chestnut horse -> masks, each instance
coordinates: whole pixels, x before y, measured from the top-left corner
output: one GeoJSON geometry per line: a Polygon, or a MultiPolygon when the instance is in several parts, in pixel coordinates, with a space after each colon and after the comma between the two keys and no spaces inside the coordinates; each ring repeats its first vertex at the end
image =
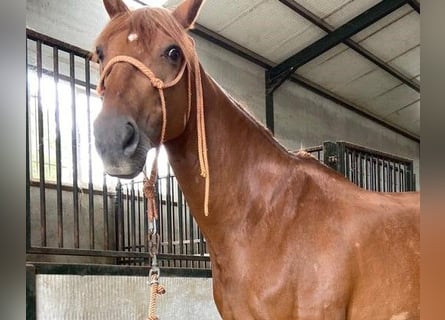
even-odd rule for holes
{"type": "Polygon", "coordinates": [[[275,140],[266,128],[260,124],[217,84],[199,65],[193,43],[187,32],[192,26],[202,5],[203,0],[185,0],[173,10],[161,8],[143,8],[130,12],[121,0],[103,0],[111,19],[96,41],[96,56],[101,65],[102,75],[98,90],[103,97],[103,108],[94,123],[96,146],[108,174],[120,177],[134,177],[143,169],[148,149],[164,144],[172,167],[191,210],[207,241],[212,265],[214,300],[223,319],[275,319],[330,319],[402,320],[419,318],[419,193],[384,193],[370,192],[359,188],[337,173],[304,154],[291,154],[275,140]]]}

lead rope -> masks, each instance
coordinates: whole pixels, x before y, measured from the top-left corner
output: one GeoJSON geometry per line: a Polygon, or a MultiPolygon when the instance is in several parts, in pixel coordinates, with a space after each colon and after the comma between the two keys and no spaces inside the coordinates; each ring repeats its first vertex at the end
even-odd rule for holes
{"type": "Polygon", "coordinates": [[[149,224],[148,251],[151,257],[151,267],[149,273],[150,296],[149,303],[148,316],[147,320],[159,320],[159,318],[156,314],[156,309],[157,297],[160,295],[165,294],[166,290],[163,286],[159,284],[160,270],[157,261],[157,255],[159,251],[160,237],[157,231],[157,223],[158,213],[156,203],[156,188],[155,186],[157,178],[157,161],[159,148],[157,148],[149,179],[143,170],[145,176],[144,181],[144,194],[149,202],[149,206],[147,212],[149,224]]]}

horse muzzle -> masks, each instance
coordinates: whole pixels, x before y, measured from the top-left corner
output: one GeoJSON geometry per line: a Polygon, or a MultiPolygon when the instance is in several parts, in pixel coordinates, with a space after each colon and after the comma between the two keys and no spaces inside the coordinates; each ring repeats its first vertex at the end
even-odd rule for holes
{"type": "Polygon", "coordinates": [[[103,162],[106,173],[112,176],[124,178],[132,178],[141,172],[145,163],[147,151],[150,149],[150,143],[148,139],[144,139],[140,133],[137,125],[133,119],[127,116],[112,116],[100,114],[94,123],[94,132],[96,149],[103,162]]]}

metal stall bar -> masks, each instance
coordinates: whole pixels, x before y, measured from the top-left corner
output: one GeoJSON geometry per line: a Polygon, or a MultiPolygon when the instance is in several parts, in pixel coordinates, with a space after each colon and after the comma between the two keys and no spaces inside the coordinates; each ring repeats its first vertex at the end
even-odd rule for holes
{"type": "Polygon", "coordinates": [[[70,52],[69,55],[70,82],[71,102],[72,131],[71,135],[72,141],[72,157],[73,171],[72,175],[73,193],[73,207],[74,229],[74,248],[80,248],[79,223],[79,214],[78,179],[77,146],[77,122],[76,101],[75,74],[75,57],[74,53],[70,52]]]}
{"type": "Polygon", "coordinates": [[[149,241],[148,234],[149,230],[148,219],[147,209],[148,211],[148,204],[147,200],[144,195],[143,198],[143,204],[144,220],[143,218],[144,224],[144,252],[149,252],[149,241]]]}
{"type": "Polygon", "coordinates": [[[144,220],[144,215],[142,211],[141,210],[141,198],[142,200],[140,188],[138,188],[136,197],[137,205],[137,235],[138,233],[137,240],[137,248],[139,252],[142,252],[142,235],[144,223],[143,218],[144,220]]]}
{"type": "Polygon", "coordinates": [[[178,234],[179,246],[179,254],[184,254],[184,228],[185,218],[184,220],[185,215],[184,204],[183,195],[179,187],[179,185],[177,185],[178,203],[178,230],[179,236],[178,234]]]}
{"type": "Polygon", "coordinates": [[[116,186],[115,191],[116,196],[115,199],[115,214],[116,236],[116,240],[117,244],[116,249],[118,251],[124,251],[124,242],[123,227],[124,229],[123,222],[123,213],[122,186],[120,180],[119,180],[116,186]]]}
{"type": "Polygon", "coordinates": [[[130,241],[129,244],[129,248],[131,248],[131,250],[135,252],[136,250],[136,202],[134,186],[134,181],[132,181],[131,184],[130,196],[129,201],[127,197],[127,199],[130,203],[130,212],[126,213],[130,216],[129,223],[129,231],[130,229],[129,235],[131,235],[130,241]]]}
{"type": "MultiPolygon", "coordinates": [[[[25,139],[26,147],[26,169],[25,173],[26,177],[26,248],[27,252],[31,245],[31,205],[30,184],[30,180],[31,176],[30,171],[30,152],[31,154],[30,145],[30,123],[29,119],[30,117],[29,112],[30,114],[29,101],[29,90],[28,86],[29,84],[29,80],[28,69],[26,69],[26,81],[27,85],[26,96],[26,104],[25,108],[26,112],[25,120],[26,124],[26,135],[25,139]]],[[[26,57],[26,65],[28,65],[28,41],[26,41],[26,48],[27,52],[26,57]]]]}
{"type": "Polygon", "coordinates": [[[63,210],[62,187],[62,175],[61,152],[60,114],[59,93],[58,87],[59,81],[59,50],[55,47],[53,47],[53,66],[54,74],[53,74],[55,86],[55,126],[56,134],[55,138],[56,148],[56,205],[57,209],[58,241],[58,247],[63,249],[64,243],[63,218],[63,210]]]}
{"type": "Polygon", "coordinates": [[[166,182],[166,216],[166,220],[167,244],[167,252],[169,253],[173,253],[173,231],[172,227],[173,223],[173,207],[171,190],[172,190],[171,184],[171,180],[170,169],[168,169],[167,177],[165,178],[166,182]]]}
{"type": "Polygon", "coordinates": [[[104,250],[109,250],[110,246],[109,247],[110,242],[109,235],[109,221],[108,217],[109,213],[108,208],[108,190],[106,178],[106,174],[104,174],[103,179],[103,184],[102,189],[103,195],[102,193],[103,205],[103,212],[104,230],[103,234],[104,240],[104,250]]]}
{"type": "MultiPolygon", "coordinates": [[[[131,224],[130,217],[131,219],[130,205],[131,201],[130,200],[129,186],[125,184],[125,210],[123,211],[124,219],[123,223],[124,227],[124,233],[126,237],[124,235],[124,242],[123,247],[125,251],[131,251],[131,224]]],[[[126,260],[128,261],[131,259],[126,260]]]]}
{"type": "Polygon", "coordinates": [[[39,168],[39,172],[40,204],[40,246],[47,246],[46,229],[46,201],[45,178],[44,145],[45,147],[44,138],[43,113],[43,108],[41,98],[42,92],[41,88],[42,74],[42,41],[36,41],[36,45],[37,83],[37,92],[38,114],[38,140],[39,168]]]}
{"type": "Polygon", "coordinates": [[[87,109],[87,117],[88,133],[87,137],[88,145],[88,193],[89,233],[89,245],[90,249],[95,249],[95,221],[93,189],[92,166],[92,147],[91,124],[91,112],[90,97],[91,93],[90,76],[90,58],[84,58],[85,70],[86,95],[87,109]]]}
{"type": "MultiPolygon", "coordinates": [[[[171,191],[171,195],[172,215],[172,225],[173,247],[172,253],[176,254],[179,250],[178,249],[178,230],[177,225],[179,218],[178,216],[177,218],[178,212],[178,202],[176,194],[175,181],[176,180],[174,175],[170,174],[169,175],[171,191]]],[[[170,169],[169,167],[169,171],[171,171],[170,169]]]]}

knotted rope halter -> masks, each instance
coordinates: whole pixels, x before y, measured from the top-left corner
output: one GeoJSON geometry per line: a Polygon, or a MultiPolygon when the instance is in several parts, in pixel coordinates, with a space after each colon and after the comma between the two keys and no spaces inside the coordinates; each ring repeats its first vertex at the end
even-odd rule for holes
{"type": "MultiPolygon", "coordinates": [[[[157,296],[165,293],[164,287],[159,284],[160,269],[157,265],[157,255],[159,248],[159,236],[156,231],[157,208],[155,202],[155,186],[157,175],[157,161],[159,148],[165,141],[165,137],[167,122],[166,106],[164,93],[164,89],[169,88],[177,84],[181,79],[188,63],[185,60],[177,75],[172,81],[165,83],[160,79],[143,63],[137,59],[129,56],[120,55],[114,57],[110,60],[102,71],[97,89],[98,95],[103,96],[105,91],[104,82],[112,67],[117,63],[128,63],[132,65],[145,75],[150,81],[153,87],[157,89],[161,100],[162,124],[159,146],[156,148],[156,152],[149,179],[145,174],[144,185],[144,193],[149,201],[148,217],[150,222],[149,248],[149,252],[152,258],[152,265],[149,276],[150,280],[150,299],[148,320],[157,320],[159,319],[155,314],[157,296]]],[[[195,74],[196,101],[197,109],[197,132],[198,154],[200,166],[200,175],[205,178],[204,211],[205,216],[208,216],[209,186],[210,179],[209,175],[204,115],[203,93],[202,86],[200,68],[196,52],[193,47],[193,55],[188,67],[188,101],[187,122],[190,116],[192,96],[191,77],[191,73],[192,67],[195,74]]],[[[194,47],[194,43],[193,39],[189,37],[192,46],[194,47]]]]}
{"type": "MultiPolygon", "coordinates": [[[[200,68],[195,49],[189,63],[185,62],[182,66],[176,77],[172,81],[165,83],[160,79],[156,77],[154,73],[142,62],[132,57],[121,55],[113,57],[106,65],[102,72],[97,90],[99,95],[103,96],[105,90],[104,83],[106,77],[114,64],[122,62],[131,64],[147,77],[151,82],[153,87],[157,89],[161,100],[162,120],[162,126],[159,146],[164,143],[167,122],[166,107],[165,99],[163,90],[174,86],[180,81],[188,63],[189,64],[188,73],[188,119],[190,115],[192,97],[191,76],[191,69],[194,68],[196,95],[197,129],[198,154],[200,166],[200,174],[205,180],[204,205],[203,203],[205,217],[210,213],[208,208],[209,198],[209,187],[210,181],[207,151],[206,131],[205,127],[204,112],[203,93],[200,68]]],[[[149,181],[154,185],[155,181],[151,181],[153,176],[156,178],[156,174],[150,177],[149,181]]],[[[192,46],[194,47],[194,43],[193,39],[189,37],[192,46]]],[[[158,147],[157,150],[155,160],[157,159],[158,147]]],[[[155,166],[152,167],[154,171],[155,166]]]]}

